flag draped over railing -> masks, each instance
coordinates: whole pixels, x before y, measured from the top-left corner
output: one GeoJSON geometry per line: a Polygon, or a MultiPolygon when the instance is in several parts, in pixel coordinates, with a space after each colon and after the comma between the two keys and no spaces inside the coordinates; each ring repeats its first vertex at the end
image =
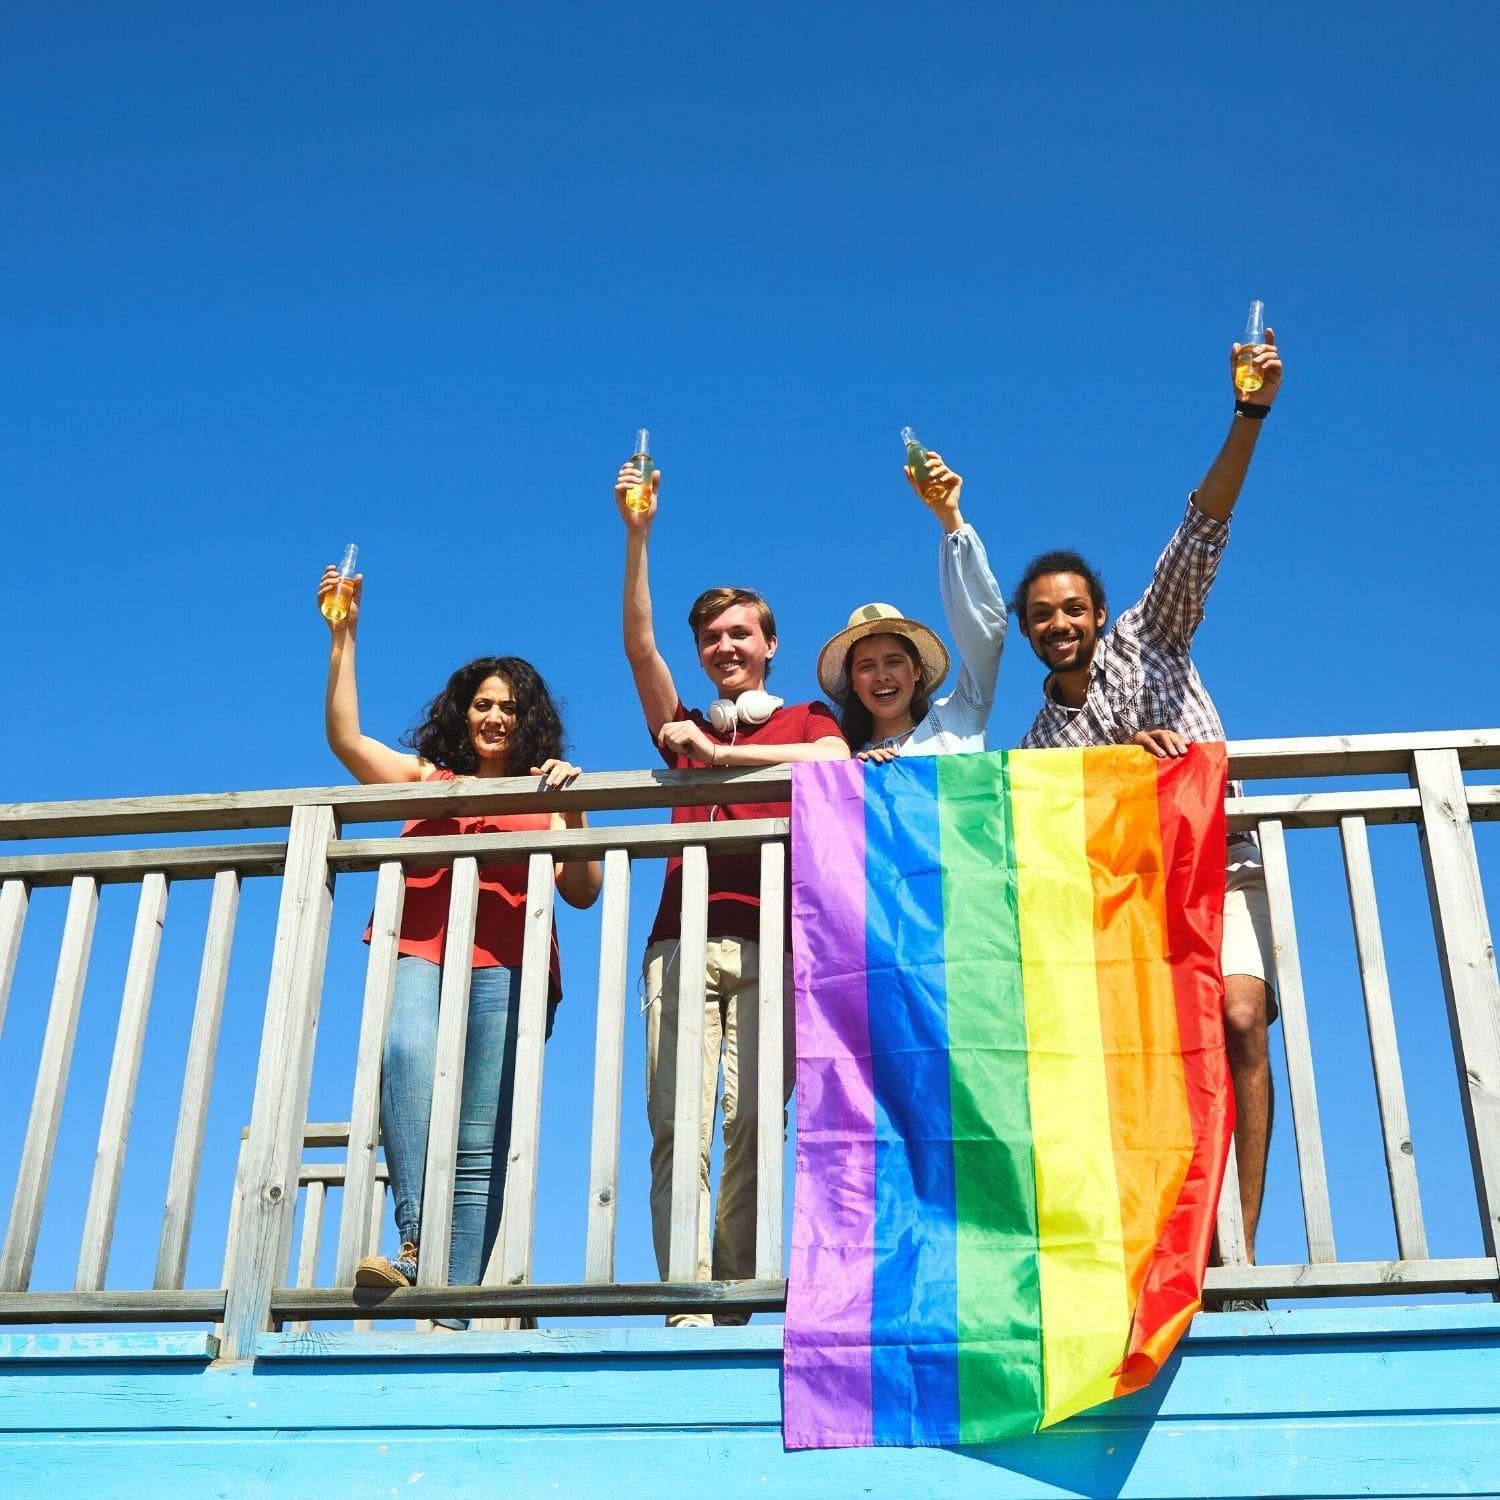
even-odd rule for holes
{"type": "Polygon", "coordinates": [[[1234,1113],[1224,1054],[1220,957],[1225,858],[1223,745],[1194,745],[1183,759],[1158,761],[1133,746],[796,765],[793,783],[793,888],[798,1104],[796,1200],[785,1341],[785,1440],[790,1447],[971,1444],[1036,1430],[1150,1381],[1198,1306],[1234,1113]]]}

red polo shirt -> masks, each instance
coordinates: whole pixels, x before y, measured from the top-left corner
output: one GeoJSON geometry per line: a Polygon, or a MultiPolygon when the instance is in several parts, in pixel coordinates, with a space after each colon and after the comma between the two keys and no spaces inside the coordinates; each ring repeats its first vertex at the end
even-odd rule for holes
{"type": "MultiPolygon", "coordinates": [[[[708,938],[715,939],[731,937],[758,942],[760,863],[758,851],[710,855],[708,862],[708,938]]],[[[842,735],[831,708],[817,701],[778,708],[764,725],[741,728],[735,735],[718,733],[703,714],[677,703],[674,720],[690,720],[718,744],[799,744],[842,735]]],[[[672,819],[675,824],[790,817],[790,803],[731,803],[720,807],[698,806],[673,808],[672,819]]],[[[647,943],[678,939],[681,929],[682,863],[680,856],[669,859],[659,911],[647,943]]],[[[659,750],[670,770],[703,769],[702,763],[674,752],[659,750]]]]}

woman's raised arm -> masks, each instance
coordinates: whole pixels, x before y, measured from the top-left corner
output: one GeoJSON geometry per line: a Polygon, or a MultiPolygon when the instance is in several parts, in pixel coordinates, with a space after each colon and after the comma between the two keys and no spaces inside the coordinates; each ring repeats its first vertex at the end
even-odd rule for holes
{"type": "MultiPolygon", "coordinates": [[[[355,575],[346,617],[339,621],[328,621],[331,639],[328,677],[325,701],[325,729],[329,747],[355,780],[363,784],[408,782],[426,780],[433,768],[416,755],[405,753],[363,734],[360,729],[355,667],[356,632],[362,591],[362,575],[355,575]]],[[[337,570],[331,566],[325,571],[316,593],[321,610],[322,601],[341,582],[337,570]]]]}

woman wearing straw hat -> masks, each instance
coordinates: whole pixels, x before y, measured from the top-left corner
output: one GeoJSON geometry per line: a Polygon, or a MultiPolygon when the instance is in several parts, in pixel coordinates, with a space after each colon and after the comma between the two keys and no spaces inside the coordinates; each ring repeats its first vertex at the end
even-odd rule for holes
{"type": "Polygon", "coordinates": [[[949,653],[934,631],[888,604],[869,603],[853,611],[846,628],[826,642],[818,658],[818,677],[823,690],[838,705],[841,730],[858,757],[880,761],[906,756],[984,751],[986,725],[992,708],[1007,618],[1005,605],[980,539],[959,513],[962,478],[948,468],[936,452],[928,451],[926,486],[937,498],[925,498],[910,470],[904,470],[909,484],[937,518],[945,533],[939,552],[939,586],[949,627],[960,654],[960,669],[956,690],[941,698],[934,697],[949,669],[949,653]]]}

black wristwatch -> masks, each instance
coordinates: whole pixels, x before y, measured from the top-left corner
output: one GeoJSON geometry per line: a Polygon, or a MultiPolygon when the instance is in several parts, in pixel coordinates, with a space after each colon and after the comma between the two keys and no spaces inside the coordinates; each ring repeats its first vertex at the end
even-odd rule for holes
{"type": "Polygon", "coordinates": [[[1252,420],[1264,420],[1272,409],[1268,406],[1248,403],[1242,400],[1236,400],[1234,408],[1236,416],[1252,420]]]}

